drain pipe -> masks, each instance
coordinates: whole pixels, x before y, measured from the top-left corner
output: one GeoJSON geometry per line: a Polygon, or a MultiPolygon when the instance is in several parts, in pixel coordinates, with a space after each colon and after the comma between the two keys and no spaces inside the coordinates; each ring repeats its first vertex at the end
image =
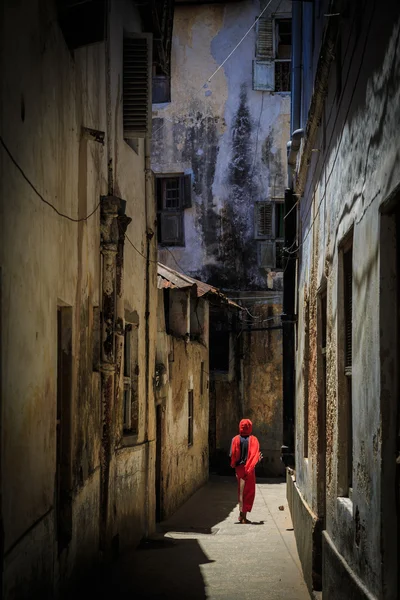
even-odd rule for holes
{"type": "Polygon", "coordinates": [[[150,304],[150,277],[156,282],[156,273],[152,278],[152,265],[154,265],[156,260],[156,252],[150,252],[154,246],[154,224],[150,222],[152,212],[149,208],[151,203],[154,202],[153,177],[151,167],[151,140],[150,136],[146,136],[145,141],[145,212],[146,234],[146,275],[145,308],[145,357],[146,362],[145,367],[145,423],[144,440],[146,449],[145,462],[145,475],[146,479],[145,484],[145,538],[148,538],[151,531],[150,523],[153,519],[150,516],[150,447],[151,439],[149,412],[151,408],[150,397],[151,389],[150,382],[152,366],[150,363],[150,319],[151,315],[150,304]]]}
{"type": "Polygon", "coordinates": [[[302,22],[303,10],[302,1],[293,2],[292,11],[292,61],[291,86],[292,92],[291,115],[291,130],[292,132],[300,128],[301,105],[302,71],[302,22]]]}
{"type": "MultiPolygon", "coordinates": [[[[295,431],[295,308],[296,266],[296,256],[288,253],[286,257],[287,263],[284,271],[283,292],[282,336],[283,386],[283,444],[281,450],[281,459],[286,467],[295,467],[295,446],[294,441],[295,431]]],[[[297,158],[304,132],[301,126],[302,72],[302,42],[303,32],[302,28],[303,10],[302,1],[292,3],[292,52],[292,72],[291,139],[287,145],[288,187],[285,191],[285,248],[291,248],[295,245],[297,224],[295,202],[295,197],[293,193],[294,176],[297,162],[297,158]]]]}
{"type": "Polygon", "coordinates": [[[288,163],[288,188],[293,189],[294,178],[294,174],[296,169],[297,160],[297,156],[301,145],[301,141],[304,136],[304,129],[296,129],[292,134],[291,142],[290,140],[287,145],[288,163]]]}

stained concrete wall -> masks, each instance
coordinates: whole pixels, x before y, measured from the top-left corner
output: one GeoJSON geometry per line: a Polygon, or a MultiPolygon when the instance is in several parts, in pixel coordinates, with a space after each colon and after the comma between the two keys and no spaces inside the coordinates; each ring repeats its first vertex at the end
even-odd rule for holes
{"type": "MultiPolygon", "coordinates": [[[[168,251],[160,249],[160,261],[176,269],[171,252],[183,270],[195,277],[226,289],[282,289],[282,270],[271,276],[270,269],[258,268],[257,243],[254,238],[254,202],[278,197],[282,199],[286,180],[286,143],[289,135],[290,93],[273,93],[252,90],[252,62],[255,57],[256,32],[254,28],[233,56],[222,66],[223,61],[250,27],[261,10],[259,1],[255,0],[237,3],[179,6],[175,8],[171,65],[171,104],[153,105],[153,132],[152,169],[158,173],[193,173],[193,205],[184,215],[185,247],[171,247],[168,251]],[[209,84],[202,86],[221,65],[209,84]]],[[[272,14],[279,7],[279,14],[291,15],[291,2],[274,0],[268,10],[272,14]]]]}
{"type": "MultiPolygon", "coordinates": [[[[256,0],[236,3],[176,6],[174,19],[171,82],[171,104],[153,105],[152,167],[156,173],[192,173],[192,208],[184,210],[185,247],[159,248],[160,261],[174,269],[177,265],[188,274],[232,292],[247,290],[270,290],[280,294],[283,284],[283,269],[263,269],[258,266],[258,243],[255,239],[254,208],[256,201],[283,198],[287,175],[286,158],[286,145],[289,135],[290,107],[290,93],[273,93],[252,90],[252,62],[255,57],[256,29],[252,30],[232,57],[222,66],[224,60],[254,22],[264,6],[256,0]],[[220,66],[207,86],[201,87],[220,66]]],[[[232,436],[236,434],[238,421],[247,412],[255,419],[266,457],[264,463],[266,473],[279,474],[283,472],[279,457],[282,440],[282,425],[281,333],[258,332],[244,335],[234,347],[245,343],[247,355],[241,366],[234,356],[230,376],[212,374],[211,413],[212,444],[218,470],[226,463],[232,436]]],[[[291,2],[273,0],[265,14],[291,16],[291,2]]],[[[263,307],[260,295],[256,317],[269,312],[268,301],[263,307]]],[[[279,313],[280,297],[274,313],[279,313]]],[[[252,311],[253,302],[244,304],[252,311]]]]}
{"type": "MultiPolygon", "coordinates": [[[[165,319],[163,290],[158,290],[157,365],[164,365],[164,375],[156,392],[157,401],[161,404],[162,415],[161,450],[161,517],[166,518],[172,514],[200,487],[207,481],[208,477],[209,377],[208,342],[209,333],[208,326],[208,302],[203,299],[199,300],[204,317],[202,341],[189,340],[189,336],[180,336],[167,334],[165,319]],[[188,446],[188,392],[193,390],[193,444],[188,446]],[[203,372],[200,366],[203,362],[203,372]]],[[[171,300],[175,294],[182,295],[182,290],[169,290],[171,300]]]]}
{"type": "Polygon", "coordinates": [[[262,297],[259,302],[255,299],[248,301],[243,293],[243,301],[252,316],[247,313],[248,331],[244,324],[242,336],[243,340],[243,417],[252,419],[253,427],[253,433],[258,437],[263,458],[256,471],[258,475],[272,477],[285,475],[285,468],[280,459],[282,442],[283,413],[282,384],[282,331],[279,327],[282,308],[280,297],[272,294],[270,299],[266,298],[262,297]],[[266,329],[269,327],[277,327],[274,329],[266,329]],[[252,328],[257,330],[251,332],[252,328]]]}
{"type": "MultiPolygon", "coordinates": [[[[399,119],[400,59],[399,43],[400,19],[398,4],[390,1],[381,12],[372,1],[362,8],[352,5],[348,19],[339,23],[343,52],[340,65],[333,63],[330,68],[324,114],[313,145],[318,151],[313,154],[299,211],[301,248],[298,272],[298,328],[296,370],[296,424],[297,428],[296,471],[297,485],[310,510],[326,521],[323,550],[323,595],[330,599],[375,597],[388,599],[397,597],[396,564],[398,550],[394,467],[397,403],[395,361],[395,337],[389,336],[386,325],[389,319],[394,330],[393,293],[395,244],[391,227],[384,223],[380,211],[391,194],[396,199],[400,176],[396,139],[399,119]],[[345,411],[343,385],[343,328],[341,312],[340,243],[353,227],[353,364],[352,368],[353,490],[349,497],[342,497],[343,459],[345,411]],[[327,314],[326,471],[319,471],[319,437],[326,433],[317,426],[322,400],[318,394],[317,315],[317,293],[320,286],[327,286],[327,314]],[[309,456],[304,456],[305,417],[305,397],[308,401],[309,456]],[[326,490],[326,511],[320,503],[321,484],[326,490]],[[385,248],[384,239],[393,239],[385,248]],[[385,267],[392,264],[385,278],[385,267]]],[[[294,527],[304,527],[300,535],[311,535],[310,521],[306,527],[294,519],[294,527]]]]}
{"type": "Polygon", "coordinates": [[[228,459],[232,437],[237,434],[239,421],[243,418],[251,418],[253,425],[253,433],[258,437],[264,458],[257,468],[257,475],[273,477],[283,476],[285,471],[284,466],[280,459],[282,442],[283,405],[282,400],[282,331],[280,327],[280,318],[282,311],[281,294],[274,292],[240,292],[235,298],[245,307],[239,319],[233,320],[231,324],[229,368],[228,372],[211,371],[210,410],[210,428],[215,430],[215,442],[211,437],[210,444],[215,444],[212,467],[222,473],[232,473],[228,459]]]}
{"type": "MultiPolygon", "coordinates": [[[[1,182],[1,317],[2,345],[1,418],[2,520],[4,524],[4,597],[51,597],[54,587],[89,567],[98,558],[99,534],[102,415],[99,372],[93,369],[94,336],[93,307],[101,306],[100,209],[80,224],[62,218],[38,198],[2,148],[0,152],[1,182]],[[57,372],[57,309],[57,305],[73,307],[72,434],[72,539],[67,550],[57,556],[55,503],[57,372]]],[[[135,217],[127,232],[135,246],[145,253],[147,226],[153,227],[155,218],[153,196],[148,199],[146,215],[144,142],[140,140],[138,154],[124,142],[122,132],[122,42],[124,30],[142,31],[137,9],[128,1],[110,3],[109,41],[70,52],[58,24],[55,1],[31,2],[8,3],[2,10],[1,97],[1,134],[12,155],[40,193],[60,211],[74,218],[83,218],[94,210],[102,195],[114,194],[127,200],[126,214],[135,217]],[[105,131],[105,145],[81,137],[82,126],[105,131]]],[[[154,474],[152,470],[154,429],[152,386],[155,356],[151,349],[147,367],[145,343],[146,317],[146,261],[127,243],[125,250],[125,299],[127,307],[139,313],[139,357],[140,420],[138,446],[127,447],[116,437],[118,449],[112,459],[110,485],[110,537],[120,536],[120,547],[133,543],[154,526],[154,474]]],[[[150,298],[148,336],[155,341],[156,314],[155,266],[149,267],[150,298]]],[[[154,237],[150,249],[154,260],[156,250],[154,237]]],[[[119,414],[114,414],[115,428],[119,428],[119,414]]]]}

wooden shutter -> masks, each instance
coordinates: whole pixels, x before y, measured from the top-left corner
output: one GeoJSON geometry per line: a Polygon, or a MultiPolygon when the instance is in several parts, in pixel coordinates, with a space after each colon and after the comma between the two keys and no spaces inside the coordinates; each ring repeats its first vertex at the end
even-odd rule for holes
{"type": "Polygon", "coordinates": [[[182,201],[182,205],[183,209],[192,207],[192,177],[189,173],[189,175],[184,175],[181,180],[182,184],[181,187],[182,193],[181,197],[182,201]]]}
{"type": "Polygon", "coordinates": [[[152,36],[149,34],[126,34],[124,38],[123,51],[123,126],[125,138],[135,138],[144,137],[151,134],[151,84],[152,36]]]}
{"type": "Polygon", "coordinates": [[[273,238],[273,206],[271,202],[258,202],[255,206],[255,221],[256,238],[273,238]]]}
{"type": "Polygon", "coordinates": [[[267,61],[253,60],[253,90],[258,91],[275,91],[275,65],[274,61],[267,61]]]}
{"type": "Polygon", "coordinates": [[[264,241],[259,243],[258,251],[259,255],[259,266],[263,268],[275,268],[275,241],[264,241]]]}
{"type": "Polygon", "coordinates": [[[184,245],[183,226],[183,212],[173,212],[165,211],[158,214],[161,222],[161,229],[160,227],[161,238],[160,243],[166,245],[184,245]]]}
{"type": "Polygon", "coordinates": [[[266,15],[261,17],[257,23],[257,32],[256,53],[257,59],[266,60],[274,60],[273,35],[273,22],[270,16],[266,15]]]}
{"type": "Polygon", "coordinates": [[[352,366],[352,289],[353,279],[352,256],[352,247],[350,247],[343,255],[344,294],[344,306],[345,328],[345,369],[350,370],[352,366]]]}

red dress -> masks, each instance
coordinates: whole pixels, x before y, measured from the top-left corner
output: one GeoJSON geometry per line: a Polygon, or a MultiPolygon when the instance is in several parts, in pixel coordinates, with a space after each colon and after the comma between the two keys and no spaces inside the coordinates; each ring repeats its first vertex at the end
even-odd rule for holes
{"type": "Polygon", "coordinates": [[[240,459],[240,435],[236,435],[232,440],[231,457],[231,465],[236,471],[236,475],[238,483],[238,494],[240,511],[244,513],[251,511],[254,502],[255,494],[255,467],[259,461],[260,451],[258,439],[251,434],[248,439],[248,453],[246,463],[238,466],[237,463],[240,459]]]}

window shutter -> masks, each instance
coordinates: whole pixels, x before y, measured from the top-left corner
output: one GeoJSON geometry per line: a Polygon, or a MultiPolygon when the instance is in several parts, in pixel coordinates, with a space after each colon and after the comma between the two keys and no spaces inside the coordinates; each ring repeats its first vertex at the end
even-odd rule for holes
{"type": "Polygon", "coordinates": [[[161,221],[161,243],[165,245],[183,245],[183,212],[175,213],[167,212],[163,212],[158,215],[161,221]]]}
{"type": "Polygon", "coordinates": [[[255,222],[256,236],[258,238],[273,238],[273,206],[271,202],[258,202],[255,206],[255,214],[256,224],[255,222]]]}
{"type": "Polygon", "coordinates": [[[125,138],[135,138],[144,137],[150,134],[151,130],[151,86],[152,36],[149,34],[133,34],[124,36],[123,55],[123,126],[125,138]]]}
{"type": "Polygon", "coordinates": [[[256,55],[258,59],[267,59],[271,60],[274,58],[273,37],[273,22],[270,16],[262,16],[257,23],[257,32],[256,55]]]}
{"type": "Polygon", "coordinates": [[[183,185],[182,186],[183,191],[182,200],[182,207],[185,208],[191,208],[192,206],[192,178],[191,174],[187,174],[189,175],[184,175],[182,178],[183,185]]]}
{"type": "Polygon", "coordinates": [[[275,268],[275,241],[265,241],[263,242],[259,242],[258,247],[259,257],[258,255],[259,261],[259,266],[263,268],[275,268]]]}
{"type": "Polygon", "coordinates": [[[260,91],[275,91],[275,65],[274,61],[267,61],[253,60],[253,90],[260,91]]]}

